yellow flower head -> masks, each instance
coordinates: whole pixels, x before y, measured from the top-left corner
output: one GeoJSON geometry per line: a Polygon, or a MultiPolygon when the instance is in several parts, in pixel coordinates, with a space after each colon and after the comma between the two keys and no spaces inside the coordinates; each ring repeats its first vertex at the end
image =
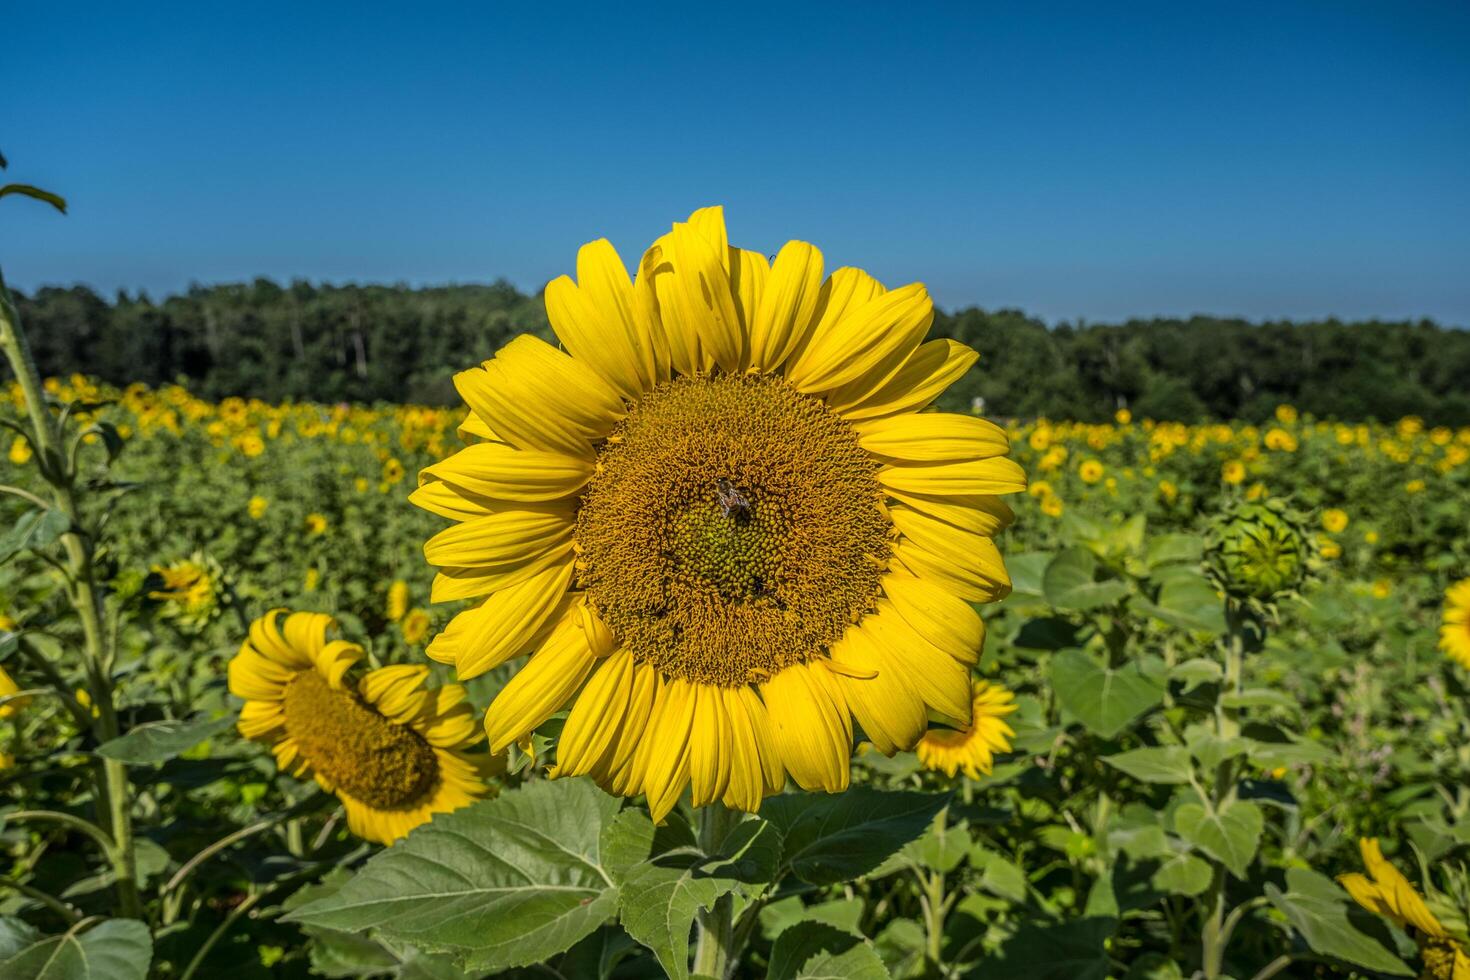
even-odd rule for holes
{"type": "Polygon", "coordinates": [[[269,501],[261,496],[257,495],[251,497],[247,505],[247,509],[249,516],[253,519],[258,520],[262,518],[268,509],[269,501]]]}
{"type": "Polygon", "coordinates": [[[564,276],[546,286],[546,309],[561,349],[526,334],[454,379],[471,412],[460,429],[478,442],[423,471],[413,502],[456,523],[428,541],[424,554],[439,570],[431,600],[478,599],[432,640],[427,652],[469,679],[533,647],[536,651],[490,706],[484,724],[495,751],[522,738],[557,711],[570,709],[557,748],[555,776],[589,775],[611,793],[647,796],[655,821],[662,821],[688,786],[696,808],[715,802],[751,812],[790,779],[809,790],[840,791],[848,786],[854,718],[882,752],[911,748],[921,738],[929,712],[968,725],[971,712],[969,677],[984,631],[972,604],[1002,598],[1010,585],[993,538],[1013,517],[998,495],[1025,491],[1025,474],[1010,458],[1007,431],[975,415],[922,411],[975,363],[976,352],[950,339],[925,340],[934,306],[921,283],[890,289],[860,270],[842,267],[827,277],[819,250],[791,241],[773,259],[730,245],[721,208],[707,208],[676,224],[643,255],[633,279],[608,241],[590,242],[578,254],[576,282],[564,276]]]}
{"type": "Polygon", "coordinates": [[[157,611],[159,616],[174,620],[181,625],[200,627],[219,612],[218,587],[222,572],[217,562],[199,551],[187,559],[164,566],[155,564],[150,571],[157,577],[157,585],[147,593],[148,597],[160,603],[157,611]]]}
{"type": "Polygon", "coordinates": [[[1434,980],[1470,980],[1470,958],[1463,944],[1463,936],[1453,935],[1433,912],[1426,901],[1401,872],[1384,858],[1376,838],[1362,838],[1360,842],[1360,852],[1368,874],[1351,873],[1338,876],[1337,880],[1360,906],[1395,923],[1402,928],[1413,930],[1425,967],[1422,976],[1434,980]]]}
{"type": "Polygon", "coordinates": [[[1079,467],[1078,472],[1082,480],[1089,484],[1094,484],[1101,480],[1105,471],[1101,462],[1093,459],[1082,461],[1079,467]]]}
{"type": "Polygon", "coordinates": [[[921,764],[928,769],[942,772],[951,777],[960,770],[971,780],[992,773],[994,754],[1010,752],[1014,732],[1003,718],[1017,709],[1013,694],[1003,686],[976,680],[973,685],[972,724],[961,729],[939,728],[928,730],[915,748],[921,764]]]}
{"type": "Polygon", "coordinates": [[[1238,485],[1244,481],[1246,474],[1245,464],[1238,460],[1229,460],[1222,465],[1222,479],[1226,484],[1238,485]]]}
{"type": "Polygon", "coordinates": [[[1057,518],[1061,516],[1064,510],[1064,505],[1061,499],[1053,495],[1043,499],[1040,506],[1042,513],[1050,517],[1057,518]]]}
{"type": "Polygon", "coordinates": [[[1376,598],[1382,599],[1387,598],[1392,594],[1393,589],[1391,580],[1381,578],[1374,581],[1372,588],[1372,595],[1376,598]]]}
{"type": "Polygon", "coordinates": [[[398,459],[390,457],[384,464],[383,469],[383,480],[390,484],[395,484],[402,480],[405,474],[405,469],[402,463],[398,459]]]}
{"type": "Polygon", "coordinates": [[[1470,671],[1470,577],[1452,585],[1446,592],[1442,614],[1442,624],[1439,631],[1439,647],[1448,656],[1470,671]]]}
{"type": "Polygon", "coordinates": [[[33,457],[33,451],[28,439],[24,436],[16,435],[11,443],[9,450],[9,459],[13,464],[20,465],[27,463],[33,457]]]}
{"type": "Polygon", "coordinates": [[[307,515],[304,522],[304,528],[307,534],[311,536],[318,536],[324,534],[328,528],[328,519],[322,514],[313,512],[307,515]]]}
{"type": "Polygon", "coordinates": [[[406,643],[415,646],[421,644],[428,635],[430,624],[430,617],[426,611],[415,608],[406,613],[399,625],[406,643]]]}
{"type": "Polygon", "coordinates": [[[1274,451],[1295,452],[1298,447],[1297,439],[1285,430],[1278,428],[1273,428],[1265,434],[1264,441],[1267,448],[1274,451]]]}
{"type": "Polygon", "coordinates": [[[1296,408],[1288,404],[1280,404],[1275,410],[1275,416],[1278,422],[1284,425],[1290,425],[1296,422],[1299,416],[1296,408]]]}
{"type": "Polygon", "coordinates": [[[1177,485],[1168,480],[1161,480],[1158,485],[1158,491],[1161,498],[1168,503],[1173,503],[1177,499],[1179,491],[1177,485]]]}
{"type": "Polygon", "coordinates": [[[1330,533],[1339,534],[1349,526],[1349,517],[1344,510],[1333,508],[1322,513],[1321,521],[1323,528],[1330,533]]]}
{"type": "Polygon", "coordinates": [[[1421,479],[1407,481],[1404,488],[1407,494],[1416,494],[1422,492],[1426,489],[1425,481],[1421,479]]]}
{"type": "Polygon", "coordinates": [[[401,620],[408,611],[410,598],[409,588],[406,581],[399,579],[392,582],[388,590],[386,608],[386,618],[393,623],[401,620]]]}
{"type": "MultiPolygon", "coordinates": [[[[30,703],[30,697],[18,697],[0,704],[0,718],[6,718],[15,715],[30,703]]],[[[0,666],[0,698],[18,694],[22,689],[4,668],[0,666]]]]}
{"type": "Polygon", "coordinates": [[[473,747],[482,738],[461,686],[425,687],[430,670],[424,665],[395,665],[365,672],[355,684],[346,679],[365,654],[358,644],[328,638],[335,625],[329,615],[299,612],[283,617],[279,608],[256,620],[228,669],[229,691],[245,700],[238,723],[241,735],[270,746],[281,769],[300,779],[310,777],[342,801],[352,833],[371,841],[389,844],[439,813],[458,809],[489,793],[486,777],[494,773],[499,761],[473,747]]]}
{"type": "Polygon", "coordinates": [[[1119,425],[1125,426],[1131,423],[1132,419],[1132,412],[1125,407],[1116,411],[1114,416],[1115,422],[1119,425]]]}

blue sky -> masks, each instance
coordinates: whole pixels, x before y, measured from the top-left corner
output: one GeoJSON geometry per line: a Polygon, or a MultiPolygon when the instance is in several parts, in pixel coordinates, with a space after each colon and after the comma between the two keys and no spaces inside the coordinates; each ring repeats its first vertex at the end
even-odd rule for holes
{"type": "Polygon", "coordinates": [[[733,241],[772,253],[789,237],[816,242],[832,266],[859,264],[890,284],[922,279],[943,306],[1020,307],[1050,320],[1202,312],[1249,316],[1423,316],[1470,326],[1470,4],[1448,3],[800,4],[773,5],[355,4],[17,5],[6,11],[6,54],[0,62],[0,148],[12,162],[8,176],[63,192],[73,207],[65,220],[13,199],[0,206],[0,262],[13,286],[85,282],[103,291],[144,288],[155,296],[198,283],[254,278],[433,283],[507,279],[528,290],[571,268],[580,242],[607,235],[630,262],[671,221],[706,203],[725,203],[733,241]]]}

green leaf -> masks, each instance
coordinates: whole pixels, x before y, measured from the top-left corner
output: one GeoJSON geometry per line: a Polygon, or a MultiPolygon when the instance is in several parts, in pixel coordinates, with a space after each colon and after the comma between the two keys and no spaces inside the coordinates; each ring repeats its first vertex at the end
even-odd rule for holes
{"type": "Polygon", "coordinates": [[[372,929],[386,938],[435,952],[453,952],[464,958],[468,969],[490,970],[530,964],[570,947],[611,918],[617,909],[618,889],[608,857],[626,861],[630,849],[620,837],[638,832],[636,823],[614,823],[621,804],[584,779],[537,781],[436,819],[412,832],[405,840],[375,856],[336,895],[313,901],[287,916],[288,921],[354,932],[372,929]]]}
{"type": "Polygon", "coordinates": [[[39,550],[53,543],[70,528],[70,520],[59,509],[32,509],[22,514],[11,529],[0,537],[0,562],[4,562],[25,549],[39,550]]]}
{"type": "Polygon", "coordinates": [[[773,945],[766,980],[889,980],[889,972],[871,945],[860,937],[823,923],[803,922],[782,932],[773,945]]]}
{"type": "Polygon", "coordinates": [[[808,906],[803,904],[800,896],[792,896],[765,904],[758,913],[762,936],[772,941],[787,929],[805,921],[820,922],[854,934],[858,934],[865,903],[861,898],[837,899],[808,906]]]}
{"type": "Polygon", "coordinates": [[[1138,780],[1146,783],[1177,784],[1187,783],[1191,772],[1190,754],[1188,749],[1182,746],[1166,746],[1141,748],[1106,757],[1101,760],[1138,780]]]}
{"type": "Polygon", "coordinates": [[[1199,536],[1186,534],[1170,533],[1152,536],[1147,542],[1146,559],[1148,566],[1152,569],[1159,566],[1177,563],[1193,564],[1199,562],[1203,556],[1204,542],[1199,536]]]}
{"type": "Polygon", "coordinates": [[[943,817],[937,817],[922,837],[905,847],[905,852],[923,867],[948,873],[963,862],[972,844],[971,836],[963,825],[952,825],[943,817]]]}
{"type": "Polygon", "coordinates": [[[1294,697],[1283,691],[1267,688],[1254,688],[1238,692],[1227,692],[1220,697],[1220,705],[1231,708],[1256,707],[1280,707],[1296,711],[1300,709],[1300,705],[1294,697]]]}
{"type": "Polygon", "coordinates": [[[112,919],[103,922],[80,934],[69,932],[63,935],[48,937],[30,945],[0,962],[0,976],[8,980],[146,980],[152,957],[152,939],[146,926],[141,922],[129,919],[112,919]]]}
{"type": "Polygon", "coordinates": [[[1150,882],[1154,888],[1164,892],[1189,897],[1201,894],[1209,887],[1213,876],[1212,868],[1206,861],[1186,851],[1178,851],[1167,858],[1151,875],[1150,882]]]}
{"type": "Polygon", "coordinates": [[[31,185],[21,184],[9,184],[0,187],[0,198],[13,194],[24,196],[50,204],[62,214],[66,214],[66,202],[61,196],[41,189],[31,185]]]}
{"type": "Polygon", "coordinates": [[[1002,945],[997,957],[982,960],[974,975],[989,980],[1105,980],[1111,970],[1106,945],[1116,931],[1117,921],[1109,917],[1094,917],[1053,924],[1026,923],[1002,945]]]}
{"type": "Polygon", "coordinates": [[[1271,883],[1266,884],[1265,891],[1272,904],[1287,918],[1313,951],[1372,970],[1397,975],[1410,975],[1414,972],[1378,940],[1364,932],[1359,923],[1383,933],[1382,924],[1349,902],[1346,893],[1330,879],[1311,870],[1292,868],[1286,871],[1286,888],[1284,892],[1271,883]]]}
{"type": "Polygon", "coordinates": [[[622,884],[620,903],[621,922],[631,937],[654,952],[665,972],[674,980],[687,980],[690,932],[697,913],[714,905],[717,899],[739,887],[739,880],[721,874],[712,861],[697,854],[663,854],[632,869],[622,884]]]}
{"type": "Polygon", "coordinates": [[[1169,672],[1170,679],[1182,682],[1186,690],[1206,681],[1218,681],[1223,675],[1223,669],[1217,661],[1201,658],[1195,658],[1176,665],[1169,672]]]}
{"type": "Polygon", "coordinates": [[[885,792],[858,785],[839,795],[792,793],[769,798],[762,806],[762,816],[779,829],[783,842],[783,861],[798,878],[813,884],[844,883],[869,872],[910,841],[922,834],[939,810],[947,804],[950,796],[902,792],[885,792]]]}
{"type": "Polygon", "coordinates": [[[107,758],[134,765],[161,763],[176,757],[198,743],[233,727],[236,721],[233,715],[220,718],[210,719],[195,718],[187,721],[163,721],[147,723],[135,727],[123,735],[98,746],[97,753],[107,758]]]}
{"type": "Polygon", "coordinates": [[[1170,575],[1160,589],[1156,604],[1147,605],[1147,610],[1152,616],[1180,629],[1215,634],[1223,633],[1226,628],[1223,601],[1214,588],[1203,576],[1196,573],[1170,575]]]}
{"type": "Polygon", "coordinates": [[[1145,712],[1161,703],[1165,691],[1164,664],[1159,658],[1150,656],[1131,661],[1118,668],[1105,667],[1083,650],[1072,649],[1059,652],[1052,660],[1050,672],[1053,689],[1062,706],[1090,730],[1106,738],[1112,738],[1145,712]]]}
{"type": "Polygon", "coordinates": [[[1129,592],[1129,584],[1119,580],[1093,581],[1098,562],[1090,552],[1079,548],[1069,548],[1058,554],[1047,568],[1043,582],[1044,595],[1050,604],[1058,609],[1085,610],[1113,604],[1129,592]]]}
{"type": "Polygon", "coordinates": [[[37,929],[18,917],[8,916],[0,916],[0,961],[7,959],[36,941],[39,934],[37,929]]]}
{"type": "Polygon", "coordinates": [[[1027,879],[1025,873],[1019,866],[1003,856],[976,843],[969,853],[970,864],[981,872],[980,887],[996,895],[1016,903],[1023,902],[1027,894],[1027,879]]]}
{"type": "Polygon", "coordinates": [[[1252,741],[1249,745],[1249,757],[1254,764],[1264,769],[1272,769],[1297,765],[1317,764],[1333,758],[1332,751],[1320,743],[1303,741],[1299,742],[1270,742],[1252,741]]]}
{"type": "Polygon", "coordinates": [[[1264,817],[1260,809],[1250,801],[1234,800],[1221,804],[1212,812],[1199,803],[1187,803],[1179,807],[1174,814],[1175,830],[1180,836],[1219,861],[1238,878],[1245,879],[1251,862],[1255,855],[1264,826],[1264,817]]]}

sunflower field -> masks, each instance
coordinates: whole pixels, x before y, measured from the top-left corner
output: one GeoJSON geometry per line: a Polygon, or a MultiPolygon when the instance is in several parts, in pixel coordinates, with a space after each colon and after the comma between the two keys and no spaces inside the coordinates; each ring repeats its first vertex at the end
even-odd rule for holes
{"type": "Polygon", "coordinates": [[[14,380],[0,391],[0,848],[0,977],[105,980],[323,977],[802,978],[1238,978],[1318,976],[1470,978],[1470,429],[1314,419],[1282,404],[1270,425],[1186,425],[1119,414],[1111,424],[996,419],[924,409],[975,357],[953,341],[922,342],[932,308],[921,286],[887,290],[855,269],[824,274],[815,248],[792,242],[771,261],[725,244],[723,217],[710,208],[656,243],[631,278],[599,242],[546,295],[560,348],[529,337],[471,355],[456,382],[466,407],[202,401],[185,389],[36,377],[13,306],[0,319],[14,380]],[[663,324],[665,347],[637,341],[648,318],[663,324]]]}

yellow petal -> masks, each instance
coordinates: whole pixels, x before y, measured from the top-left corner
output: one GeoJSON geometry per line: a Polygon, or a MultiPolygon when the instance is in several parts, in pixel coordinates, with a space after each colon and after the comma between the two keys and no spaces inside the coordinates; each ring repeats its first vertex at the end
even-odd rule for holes
{"type": "Polygon", "coordinates": [[[629,703],[620,734],[607,758],[594,774],[611,793],[630,797],[642,791],[643,771],[640,764],[646,767],[646,756],[640,760],[647,742],[648,728],[654,706],[661,695],[663,681],[657,670],[649,665],[635,662],[629,703]]]}
{"type": "Polygon", "coordinates": [[[248,642],[230,661],[227,667],[228,688],[231,693],[248,701],[260,700],[267,701],[279,700],[283,696],[285,687],[301,669],[310,669],[309,662],[300,668],[289,668],[259,654],[248,642]]]}
{"type": "Polygon", "coordinates": [[[740,692],[751,690],[747,687],[739,689],[713,688],[714,695],[722,699],[724,714],[729,723],[730,743],[730,770],[728,784],[721,801],[727,806],[747,812],[755,812],[764,798],[767,781],[764,774],[761,743],[758,739],[753,721],[740,692]]]}
{"type": "Polygon", "coordinates": [[[255,740],[268,740],[284,729],[285,719],[281,704],[277,701],[257,700],[247,700],[240,710],[237,727],[243,737],[255,740]]]}
{"type": "Polygon", "coordinates": [[[497,753],[530,733],[566,704],[591,671],[596,659],[586,643],[584,633],[569,614],[556,628],[546,642],[496,696],[485,716],[485,729],[492,753],[497,753]]]}
{"type": "Polygon", "coordinates": [[[470,679],[496,667],[531,648],[539,632],[562,606],[573,571],[572,562],[564,562],[537,573],[523,582],[496,592],[477,607],[460,613],[430,644],[426,652],[433,659],[454,665],[460,680],[470,679]]]}
{"type": "MultiPolygon", "coordinates": [[[[732,372],[738,369],[744,348],[742,328],[728,269],[728,244],[715,241],[709,233],[714,219],[708,219],[701,228],[693,223],[676,223],[669,238],[669,257],[673,266],[667,294],[661,281],[659,293],[666,330],[670,330],[670,321],[687,336],[697,337],[702,351],[724,370],[732,372]],[[666,294],[672,300],[671,304],[662,304],[666,294]]],[[[718,231],[723,239],[723,221],[720,217],[718,231]]]]}
{"type": "Polygon", "coordinates": [[[908,414],[860,422],[856,426],[860,445],[871,453],[894,460],[922,462],[977,460],[1006,455],[1009,450],[1009,440],[1004,429],[988,420],[973,416],[935,412],[919,414],[908,414]]]}
{"type": "Polygon", "coordinates": [[[914,576],[896,568],[883,578],[883,588],[896,610],[913,629],[931,643],[967,666],[972,666],[977,662],[983,646],[985,634],[984,622],[971,605],[934,583],[914,576]]]}
{"type": "Polygon", "coordinates": [[[924,702],[927,707],[964,726],[969,725],[972,706],[970,672],[968,668],[925,639],[899,615],[889,599],[878,601],[876,611],[868,615],[857,628],[871,638],[885,662],[895,666],[907,683],[924,702]]]}
{"type": "Polygon", "coordinates": [[[664,258],[662,239],[648,249],[641,258],[633,288],[633,318],[646,329],[651,349],[655,384],[669,380],[673,369],[671,349],[658,304],[656,280],[672,272],[672,267],[664,258]]]}
{"type": "Polygon", "coordinates": [[[697,684],[694,688],[695,700],[694,713],[689,744],[689,765],[692,806],[698,808],[722,799],[729,786],[734,738],[722,690],[717,687],[697,684]]]}
{"type": "Polygon", "coordinates": [[[980,460],[887,466],[879,471],[878,478],[883,487],[894,491],[937,496],[1006,494],[1024,491],[1027,485],[1025,473],[1015,461],[1004,456],[980,460]]]}
{"type": "Polygon", "coordinates": [[[473,495],[509,501],[542,502],[567,497],[585,485],[594,473],[591,460],[553,452],[517,449],[505,443],[485,442],[466,447],[444,460],[425,469],[422,474],[441,480],[473,495]]]}
{"type": "Polygon", "coordinates": [[[598,666],[571,708],[557,744],[556,777],[590,774],[605,756],[611,753],[619,737],[633,691],[634,664],[631,651],[624,649],[610,656],[598,666]]]}
{"type": "Polygon", "coordinates": [[[460,523],[436,533],[424,546],[424,554],[430,564],[441,567],[490,568],[518,563],[528,558],[564,550],[570,546],[574,522],[569,512],[560,510],[513,510],[493,514],[460,523]]]}
{"type": "Polygon", "coordinates": [[[564,275],[545,286],[545,301],[548,318],[557,337],[573,357],[587,364],[625,399],[634,400],[646,389],[644,371],[652,368],[645,360],[647,342],[635,325],[632,283],[613,246],[604,238],[583,246],[578,255],[578,284],[564,275]]]}
{"type": "Polygon", "coordinates": [[[565,545],[541,555],[529,554],[509,564],[472,568],[445,567],[440,569],[431,586],[430,599],[435,603],[480,597],[521,583],[553,567],[571,566],[574,562],[569,540],[565,545]]]}
{"type": "Polygon", "coordinates": [[[842,267],[833,272],[819,290],[815,318],[816,322],[804,338],[798,340],[788,360],[792,368],[803,362],[806,350],[817,340],[827,338],[849,311],[857,308],[886,292],[885,287],[865,271],[851,267],[842,267]]]}
{"type": "Polygon", "coordinates": [[[732,284],[745,334],[749,335],[751,325],[754,321],[770,275],[770,262],[759,252],[731,247],[730,263],[732,284]]]}
{"type": "Polygon", "coordinates": [[[466,402],[501,438],[519,448],[555,451],[581,456],[591,456],[593,441],[606,435],[626,410],[617,394],[592,368],[530,335],[521,334],[504,346],[490,362],[455,375],[455,385],[466,402]]]}
{"type": "Polygon", "coordinates": [[[893,558],[912,574],[930,580],[952,591],[960,598],[973,602],[989,602],[1004,598],[1010,593],[1011,583],[998,550],[989,538],[975,538],[977,552],[965,564],[957,564],[935,555],[910,538],[904,538],[893,547],[893,558]]]}
{"type": "Polygon", "coordinates": [[[917,411],[929,404],[970,369],[978,358],[975,351],[953,340],[940,339],[924,343],[910,356],[897,373],[875,392],[841,393],[827,398],[829,407],[848,420],[855,421],[917,411]]]}
{"type": "Polygon", "coordinates": [[[429,675],[429,667],[422,665],[391,665],[370,671],[359,683],[359,693],[367,702],[376,706],[380,713],[397,721],[402,721],[419,713],[425,702],[423,686],[429,675]]]}
{"type": "Polygon", "coordinates": [[[850,714],[836,679],[823,666],[798,663],[786,668],[761,685],[760,692],[767,709],[773,742],[786,769],[803,789],[839,792],[849,783],[852,735],[850,714]]]}
{"type": "Polygon", "coordinates": [[[342,640],[335,640],[325,644],[313,656],[317,672],[334,688],[341,689],[344,674],[365,655],[363,648],[357,644],[342,640]]]}
{"type": "Polygon", "coordinates": [[[897,501],[915,511],[974,534],[992,538],[1014,521],[1014,513],[1001,497],[993,495],[954,495],[935,497],[890,490],[889,494],[897,501]]]}
{"type": "Polygon", "coordinates": [[[663,821],[676,804],[690,777],[690,742],[695,710],[695,685],[681,678],[674,678],[663,686],[659,701],[655,704],[647,735],[648,757],[644,771],[643,786],[653,821],[657,824],[663,821]]]}
{"type": "Polygon", "coordinates": [[[489,499],[462,490],[442,481],[432,479],[425,482],[409,495],[409,501],[417,507],[454,521],[467,521],[508,507],[505,503],[489,499]]]}
{"type": "Polygon", "coordinates": [[[464,442],[470,444],[480,441],[501,441],[485,421],[471,410],[466,413],[456,430],[456,435],[464,442]]]}
{"type": "Polygon", "coordinates": [[[790,241],[777,254],[751,326],[750,363],[758,371],[769,372],[778,370],[792,352],[805,343],[814,325],[818,301],[822,290],[823,257],[816,248],[804,242],[790,241]]]}
{"type": "Polygon", "coordinates": [[[875,675],[865,680],[841,675],[837,679],[852,713],[875,748],[887,756],[912,748],[925,731],[927,718],[923,700],[904,679],[896,663],[884,657],[869,634],[858,626],[849,629],[842,639],[830,649],[832,661],[875,675]]]}
{"type": "Polygon", "coordinates": [[[800,391],[814,394],[833,390],[884,365],[898,366],[915,351],[933,320],[933,304],[924,286],[916,283],[883,294],[850,311],[826,334],[816,334],[787,375],[788,381],[800,391]]]}

